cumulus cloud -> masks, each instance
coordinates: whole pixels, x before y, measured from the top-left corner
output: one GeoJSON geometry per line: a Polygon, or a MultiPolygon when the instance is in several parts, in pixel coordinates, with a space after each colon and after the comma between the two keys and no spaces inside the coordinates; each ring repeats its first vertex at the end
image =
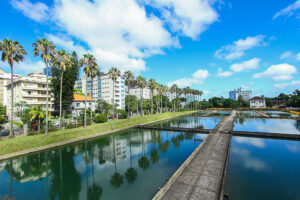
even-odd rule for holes
{"type": "Polygon", "coordinates": [[[162,16],[165,21],[170,27],[173,32],[178,32],[185,36],[191,37],[193,39],[198,39],[198,36],[207,29],[209,25],[216,21],[218,19],[218,15],[214,9],[211,5],[212,1],[206,0],[191,0],[187,1],[177,0],[144,0],[145,3],[161,10],[162,16]]]}
{"type": "Polygon", "coordinates": [[[254,146],[259,148],[263,148],[267,145],[266,144],[263,139],[258,138],[254,138],[240,137],[236,137],[235,140],[236,142],[241,143],[242,143],[254,146]]]}
{"type": "Polygon", "coordinates": [[[251,36],[250,36],[244,39],[240,39],[236,41],[233,42],[233,44],[231,44],[223,46],[215,52],[215,56],[220,59],[233,60],[241,57],[246,53],[244,52],[255,47],[263,46],[266,45],[266,42],[264,41],[265,37],[264,35],[258,35],[253,37],[251,36]]]}
{"type": "MultiPolygon", "coordinates": [[[[275,19],[282,16],[287,16],[289,17],[295,14],[300,8],[300,0],[298,0],[293,3],[289,5],[285,8],[276,13],[273,17],[273,19],[275,19]]],[[[297,17],[299,17],[298,15],[297,17]]]]}
{"type": "Polygon", "coordinates": [[[281,83],[277,84],[274,85],[275,88],[279,88],[283,89],[290,86],[300,86],[300,80],[295,81],[294,79],[294,81],[281,83]]]}
{"type": "Polygon", "coordinates": [[[217,76],[220,77],[229,77],[233,75],[233,72],[231,71],[222,71],[222,69],[220,68],[218,68],[218,72],[217,76]]]}
{"type": "Polygon", "coordinates": [[[296,61],[300,61],[300,53],[294,54],[295,53],[291,51],[287,51],[285,52],[280,55],[280,59],[285,60],[283,59],[287,59],[295,61],[296,59],[296,61]]]}
{"type": "Polygon", "coordinates": [[[195,72],[194,72],[191,78],[184,78],[170,82],[167,84],[169,87],[173,85],[173,84],[177,84],[179,88],[187,87],[193,85],[202,84],[210,74],[209,74],[208,70],[204,69],[199,69],[195,72]]]}
{"type": "MultiPolygon", "coordinates": [[[[44,62],[43,61],[39,61],[35,62],[27,59],[23,62],[14,64],[14,73],[18,74],[22,74],[22,75],[34,72],[38,72],[42,70],[45,66],[46,67],[44,62]]],[[[7,62],[5,64],[4,62],[3,68],[5,71],[10,72],[10,67],[7,62]]]]}
{"type": "Polygon", "coordinates": [[[28,0],[12,0],[11,3],[12,7],[19,11],[24,15],[33,20],[38,22],[42,22],[48,20],[49,16],[50,9],[49,8],[46,4],[40,2],[34,3],[32,3],[28,0]]]}
{"type": "Polygon", "coordinates": [[[275,81],[280,81],[289,80],[293,78],[293,76],[291,76],[297,72],[297,71],[296,67],[292,65],[286,63],[282,63],[284,64],[273,65],[268,68],[264,71],[263,72],[254,74],[253,78],[265,78],[269,77],[273,79],[275,81]]]}
{"type": "Polygon", "coordinates": [[[247,61],[245,61],[241,63],[236,63],[231,65],[230,68],[232,71],[237,72],[247,71],[252,70],[258,68],[258,67],[260,63],[260,59],[258,58],[254,58],[252,59],[251,59],[247,61]]]}

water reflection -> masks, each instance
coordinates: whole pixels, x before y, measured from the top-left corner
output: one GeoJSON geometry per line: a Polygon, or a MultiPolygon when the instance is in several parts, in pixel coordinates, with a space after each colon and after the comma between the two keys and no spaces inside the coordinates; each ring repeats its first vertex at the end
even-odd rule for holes
{"type": "Polygon", "coordinates": [[[239,117],[260,117],[262,116],[258,113],[254,111],[237,111],[237,114],[235,114],[239,117]]]}
{"type": "Polygon", "coordinates": [[[263,112],[272,117],[283,117],[281,118],[288,117],[297,117],[297,115],[294,115],[288,112],[278,111],[265,111],[263,112]]]}
{"type": "Polygon", "coordinates": [[[152,124],[153,126],[170,127],[191,128],[208,129],[214,129],[217,124],[223,119],[219,117],[179,117],[181,118],[177,118],[160,122],[152,124]]]}
{"type": "Polygon", "coordinates": [[[276,200],[293,200],[300,199],[300,173],[298,173],[300,165],[300,142],[298,141],[263,139],[240,137],[233,137],[232,141],[226,178],[225,191],[229,196],[230,200],[254,200],[252,199],[261,200],[269,199],[276,200]]]}
{"type": "Polygon", "coordinates": [[[300,134],[300,120],[284,119],[270,119],[262,118],[258,119],[248,118],[237,118],[239,119],[235,119],[234,128],[235,131],[245,131],[264,132],[275,133],[296,134],[300,134]]]}
{"type": "Polygon", "coordinates": [[[108,199],[151,199],[157,191],[157,188],[165,184],[165,179],[171,176],[201,142],[195,142],[193,138],[195,134],[191,133],[184,133],[136,129],[138,130],[131,130],[99,139],[67,146],[61,148],[22,157],[0,163],[0,193],[1,197],[5,196],[17,199],[108,199]]]}

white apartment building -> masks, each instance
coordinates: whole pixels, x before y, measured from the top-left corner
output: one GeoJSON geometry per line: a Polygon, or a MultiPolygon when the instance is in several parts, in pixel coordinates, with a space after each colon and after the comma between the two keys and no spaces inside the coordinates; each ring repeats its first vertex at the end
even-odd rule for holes
{"type": "Polygon", "coordinates": [[[142,95],[143,99],[151,99],[151,90],[148,88],[144,88],[143,91],[139,88],[131,88],[129,91],[128,88],[126,94],[128,95],[132,95],[137,97],[138,100],[142,99],[141,98],[142,95]],[[141,94],[142,92],[143,94],[143,95],[141,94]]]}
{"type": "Polygon", "coordinates": [[[266,106],[266,102],[264,98],[260,97],[254,97],[250,99],[250,107],[253,108],[265,108],[266,106]]]}
{"type": "MultiPolygon", "coordinates": [[[[7,105],[7,88],[5,87],[11,80],[11,75],[10,73],[6,73],[4,70],[0,69],[0,103],[4,105],[7,105]]],[[[15,80],[17,78],[20,77],[21,77],[21,75],[15,74],[13,75],[15,80]]]]}
{"type": "Polygon", "coordinates": [[[234,100],[238,100],[238,97],[241,96],[242,96],[243,100],[247,101],[250,100],[251,96],[252,98],[252,91],[250,90],[244,90],[243,88],[239,88],[237,89],[232,90],[234,91],[229,91],[229,98],[234,100]]]}
{"type": "Polygon", "coordinates": [[[91,78],[87,79],[85,75],[83,75],[81,80],[76,81],[75,88],[82,90],[82,92],[88,95],[92,94],[92,98],[98,100],[96,99],[101,99],[107,102],[108,103],[112,104],[114,99],[114,103],[118,104],[117,109],[125,109],[125,90],[124,81],[122,77],[119,77],[115,82],[115,87],[113,91],[113,82],[111,78],[109,78],[109,75],[105,74],[102,73],[100,76],[96,77],[92,80],[91,78]],[[114,95],[115,97],[113,99],[113,92],[114,90],[114,95]],[[93,93],[92,90],[92,82],[93,84],[93,93]]]}
{"type": "MultiPolygon", "coordinates": [[[[46,94],[47,90],[46,85],[46,76],[41,74],[32,73],[28,75],[29,76],[16,78],[14,81],[14,104],[18,103],[23,101],[30,106],[40,106],[44,109],[46,109],[46,94]]],[[[6,84],[7,92],[7,107],[6,111],[8,116],[10,117],[11,103],[11,83],[6,84]]],[[[48,108],[49,111],[53,111],[53,104],[54,99],[52,94],[50,92],[50,84],[51,84],[50,80],[48,80],[49,86],[48,108]]],[[[16,109],[14,109],[14,112],[16,112],[16,109]]]]}

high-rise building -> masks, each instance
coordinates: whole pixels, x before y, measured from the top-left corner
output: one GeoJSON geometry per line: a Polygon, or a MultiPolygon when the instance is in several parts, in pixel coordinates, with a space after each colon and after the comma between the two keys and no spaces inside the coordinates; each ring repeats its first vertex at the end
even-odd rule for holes
{"type": "Polygon", "coordinates": [[[101,73],[100,76],[95,77],[93,80],[89,78],[87,78],[84,74],[81,79],[75,82],[75,88],[78,89],[82,90],[82,92],[88,95],[92,95],[93,100],[94,99],[101,99],[111,104],[112,104],[114,100],[114,103],[118,104],[117,108],[120,109],[125,109],[125,89],[124,80],[121,76],[116,80],[114,86],[114,90],[113,87],[113,82],[111,78],[110,79],[108,74],[101,73]],[[93,92],[92,89],[92,85],[93,87],[93,92]],[[114,94],[114,99],[113,97],[114,94]]]}
{"type": "MultiPolygon", "coordinates": [[[[11,80],[11,75],[10,73],[6,73],[4,70],[0,69],[0,103],[4,105],[7,105],[7,88],[5,87],[11,80]]],[[[20,76],[22,75],[15,74],[14,73],[14,78],[22,77],[20,76]]]]}
{"type": "Polygon", "coordinates": [[[252,95],[252,91],[250,90],[244,90],[244,88],[238,88],[236,89],[232,90],[234,91],[229,91],[229,98],[234,100],[238,100],[238,97],[241,96],[242,96],[243,100],[246,100],[247,101],[251,99],[252,95]]]}
{"type": "MultiPolygon", "coordinates": [[[[47,90],[46,85],[46,77],[45,75],[34,73],[32,73],[27,76],[20,77],[15,79],[14,82],[14,103],[25,102],[27,105],[32,106],[41,106],[42,109],[46,109],[46,101],[47,97],[46,94],[47,90]]],[[[7,91],[7,107],[6,111],[8,116],[10,117],[11,108],[11,84],[10,82],[6,85],[7,91]]],[[[48,107],[49,111],[53,111],[53,107],[54,101],[53,94],[50,93],[50,84],[51,84],[50,80],[48,80],[49,86],[48,107]]],[[[16,108],[14,111],[17,112],[16,108]]]]}

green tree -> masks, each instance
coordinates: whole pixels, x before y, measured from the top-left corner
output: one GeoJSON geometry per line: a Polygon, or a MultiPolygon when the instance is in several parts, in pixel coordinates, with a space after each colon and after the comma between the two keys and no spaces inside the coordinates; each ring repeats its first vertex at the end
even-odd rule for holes
{"type": "Polygon", "coordinates": [[[28,54],[18,41],[8,40],[10,39],[4,39],[4,40],[0,42],[0,50],[2,53],[1,60],[4,62],[8,62],[11,68],[11,83],[10,87],[11,91],[11,120],[10,133],[10,137],[12,137],[14,136],[13,129],[13,119],[14,95],[13,68],[15,63],[19,63],[24,61],[25,57],[24,56],[28,54]]]}
{"type": "Polygon", "coordinates": [[[44,120],[46,116],[46,112],[40,108],[42,107],[40,106],[36,106],[32,108],[31,109],[29,113],[30,117],[31,115],[30,121],[31,119],[31,122],[35,120],[38,120],[38,131],[40,134],[40,129],[42,121],[44,120]]]}
{"type": "Polygon", "coordinates": [[[153,79],[150,79],[148,84],[149,86],[149,88],[151,92],[151,115],[153,115],[153,104],[154,90],[156,90],[157,86],[157,82],[153,79]]]}
{"type": "Polygon", "coordinates": [[[34,51],[34,56],[39,56],[41,53],[41,58],[42,58],[46,65],[46,89],[47,87],[46,96],[46,125],[45,134],[48,135],[48,110],[49,92],[48,73],[48,68],[51,57],[56,48],[52,41],[49,41],[45,38],[41,39],[38,39],[36,43],[33,43],[34,51]]]}
{"type": "Polygon", "coordinates": [[[52,62],[54,66],[58,66],[61,72],[60,81],[60,88],[59,111],[59,127],[61,130],[62,124],[62,99],[63,79],[64,73],[66,70],[71,68],[73,64],[72,62],[71,55],[66,52],[66,51],[62,49],[63,50],[58,51],[54,51],[54,56],[53,54],[51,63],[52,62]]]}
{"type": "Polygon", "coordinates": [[[137,85],[140,89],[141,93],[140,91],[140,100],[141,106],[140,104],[141,108],[141,113],[142,117],[144,115],[143,100],[143,89],[147,86],[147,82],[145,78],[141,76],[138,76],[137,79],[137,85]]]}
{"type": "MultiPolygon", "coordinates": [[[[128,92],[130,95],[131,83],[133,82],[134,78],[134,74],[130,71],[125,71],[123,75],[123,77],[125,80],[125,84],[126,84],[128,88],[128,92]]],[[[130,110],[131,112],[130,107],[130,100],[129,98],[129,103],[127,104],[128,106],[128,119],[130,116],[130,110]]]]}
{"type": "Polygon", "coordinates": [[[120,69],[119,71],[116,67],[112,67],[109,71],[108,74],[111,79],[112,79],[113,83],[113,93],[112,106],[113,104],[112,109],[113,119],[115,119],[115,107],[114,109],[115,105],[114,107],[115,101],[115,83],[117,79],[121,76],[121,74],[120,69]]]}
{"type": "MultiPolygon", "coordinates": [[[[96,76],[100,73],[100,70],[96,59],[93,55],[89,54],[85,54],[84,53],[83,58],[81,58],[79,62],[79,66],[82,67],[84,66],[84,72],[87,77],[86,80],[86,88],[87,86],[88,77],[89,78],[93,78],[96,76]]],[[[86,109],[87,111],[86,104],[86,93],[85,96],[85,108],[84,123],[84,127],[86,127],[86,109]]],[[[92,80],[91,100],[93,97],[93,79],[92,80]]],[[[92,117],[90,117],[91,119],[91,123],[92,121],[92,117]]],[[[87,88],[86,89],[87,92],[87,88]]]]}

